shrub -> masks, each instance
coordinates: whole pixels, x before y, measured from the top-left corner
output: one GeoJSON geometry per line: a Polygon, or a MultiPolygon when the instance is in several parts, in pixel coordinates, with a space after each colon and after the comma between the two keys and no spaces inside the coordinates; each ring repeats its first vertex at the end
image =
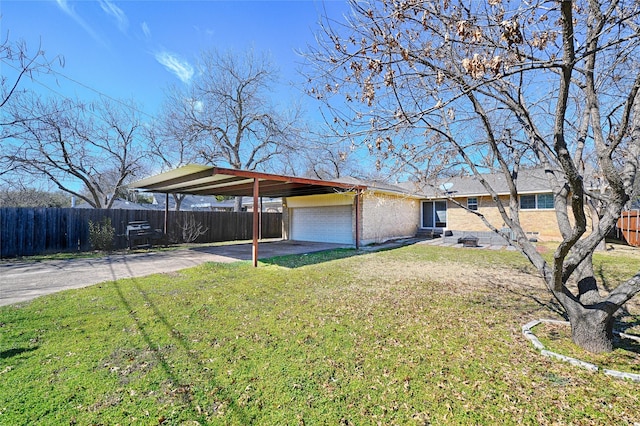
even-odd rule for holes
{"type": "Polygon", "coordinates": [[[182,240],[186,243],[191,243],[196,241],[199,236],[204,235],[208,231],[208,227],[206,227],[201,223],[196,221],[195,217],[192,215],[188,215],[184,217],[184,221],[180,224],[182,236],[182,240]]]}
{"type": "Polygon", "coordinates": [[[91,245],[94,250],[110,251],[113,247],[115,232],[115,228],[112,226],[110,218],[103,218],[101,222],[97,223],[90,220],[89,223],[89,238],[91,245]]]}

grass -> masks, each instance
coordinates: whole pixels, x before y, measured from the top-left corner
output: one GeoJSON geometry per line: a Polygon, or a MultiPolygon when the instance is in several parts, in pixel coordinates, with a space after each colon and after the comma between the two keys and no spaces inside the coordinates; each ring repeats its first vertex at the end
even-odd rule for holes
{"type": "MultiPolygon", "coordinates": [[[[561,353],[570,357],[583,360],[588,360],[599,367],[614,370],[640,374],[640,344],[633,340],[616,338],[616,346],[613,352],[601,354],[591,354],[571,343],[571,332],[569,326],[554,324],[547,324],[543,323],[535,327],[534,332],[547,349],[557,353],[561,353]]],[[[636,320],[633,325],[638,325],[636,320]]]]}
{"type": "MultiPolygon", "coordinates": [[[[17,425],[48,424],[139,424],[143,425],[298,424],[632,424],[640,419],[639,385],[584,371],[543,357],[521,335],[520,326],[532,319],[553,316],[553,303],[522,257],[513,252],[414,246],[364,255],[347,250],[271,259],[255,270],[248,262],[204,265],[174,273],[106,283],[37,299],[30,303],[0,308],[0,424],[17,425]]],[[[595,257],[600,272],[609,281],[638,272],[638,258],[608,253],[595,257]]],[[[611,355],[616,364],[636,368],[639,356],[636,348],[626,348],[611,355]]]]}

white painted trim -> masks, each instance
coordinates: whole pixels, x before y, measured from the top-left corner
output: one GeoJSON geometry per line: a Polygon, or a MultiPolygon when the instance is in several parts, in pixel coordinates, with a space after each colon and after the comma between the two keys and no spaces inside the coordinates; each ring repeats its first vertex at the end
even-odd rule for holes
{"type": "Polygon", "coordinates": [[[445,231],[448,229],[449,221],[448,213],[447,214],[447,219],[445,227],[435,227],[435,202],[440,202],[438,201],[444,202],[446,207],[445,211],[448,212],[449,209],[448,203],[448,199],[436,199],[430,200],[426,199],[422,199],[420,202],[420,210],[419,225],[419,229],[428,230],[445,231]],[[427,227],[423,226],[423,218],[424,210],[423,212],[425,202],[433,203],[434,227],[427,227]]]}
{"type": "Polygon", "coordinates": [[[286,198],[286,205],[288,208],[311,207],[336,206],[343,205],[353,205],[355,196],[355,192],[349,192],[345,193],[326,194],[291,197],[286,198]]]}

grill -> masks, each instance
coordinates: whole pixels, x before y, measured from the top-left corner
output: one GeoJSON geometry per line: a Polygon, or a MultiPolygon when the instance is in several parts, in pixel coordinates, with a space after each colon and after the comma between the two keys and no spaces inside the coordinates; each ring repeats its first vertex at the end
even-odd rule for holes
{"type": "Polygon", "coordinates": [[[128,223],[126,230],[126,235],[129,249],[145,247],[151,247],[153,242],[161,239],[163,234],[160,230],[154,230],[151,226],[148,221],[133,221],[128,223]]]}

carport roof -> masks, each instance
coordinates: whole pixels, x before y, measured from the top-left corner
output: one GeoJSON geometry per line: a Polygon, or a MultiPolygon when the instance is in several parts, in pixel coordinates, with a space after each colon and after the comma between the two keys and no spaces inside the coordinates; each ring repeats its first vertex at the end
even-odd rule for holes
{"type": "Polygon", "coordinates": [[[150,192],[207,195],[248,196],[254,195],[254,180],[257,179],[259,183],[259,195],[270,197],[287,197],[318,194],[334,193],[340,191],[365,190],[366,186],[356,184],[303,178],[250,171],[191,164],[132,183],[131,187],[150,192]]]}

